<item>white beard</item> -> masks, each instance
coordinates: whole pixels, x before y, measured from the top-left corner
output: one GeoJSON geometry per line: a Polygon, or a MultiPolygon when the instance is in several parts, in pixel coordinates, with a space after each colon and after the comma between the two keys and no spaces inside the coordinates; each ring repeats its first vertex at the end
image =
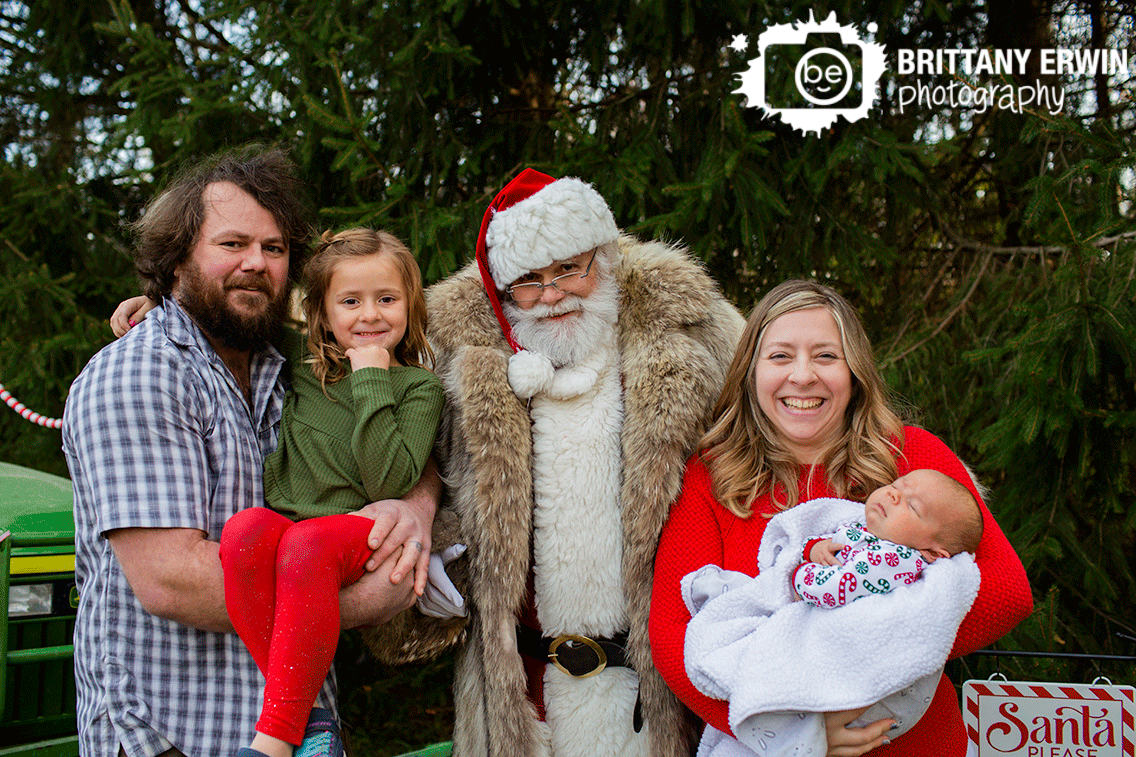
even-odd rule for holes
{"type": "Polygon", "coordinates": [[[545,355],[557,367],[576,365],[591,355],[610,338],[617,322],[619,302],[619,289],[613,276],[599,277],[590,295],[585,297],[569,294],[553,305],[537,303],[525,310],[509,299],[502,303],[504,311],[513,331],[514,338],[525,350],[545,355]],[[560,321],[547,321],[548,317],[569,313],[578,312],[578,316],[560,321]]]}

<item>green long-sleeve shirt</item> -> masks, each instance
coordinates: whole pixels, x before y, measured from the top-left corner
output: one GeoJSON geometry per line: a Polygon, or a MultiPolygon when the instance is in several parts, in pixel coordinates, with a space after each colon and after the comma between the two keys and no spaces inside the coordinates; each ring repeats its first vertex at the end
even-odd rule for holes
{"type": "Polygon", "coordinates": [[[421,368],[393,366],[389,369],[365,368],[327,387],[328,397],[306,361],[308,356],[304,336],[289,330],[282,337],[279,346],[290,362],[292,385],[285,400],[277,449],[265,459],[264,484],[267,506],[295,520],[357,510],[368,502],[402,496],[419,480],[433,446],[444,400],[442,384],[432,372],[421,368]]]}

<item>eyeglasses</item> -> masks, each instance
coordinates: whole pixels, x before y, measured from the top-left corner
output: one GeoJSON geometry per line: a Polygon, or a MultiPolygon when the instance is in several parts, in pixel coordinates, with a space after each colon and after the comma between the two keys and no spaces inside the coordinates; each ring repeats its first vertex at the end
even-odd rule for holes
{"type": "Polygon", "coordinates": [[[519,303],[528,303],[535,302],[542,297],[544,288],[550,286],[562,294],[573,294],[578,292],[583,288],[585,279],[588,275],[599,249],[593,251],[592,256],[585,270],[581,273],[572,272],[555,277],[546,284],[535,282],[526,282],[513,284],[505,288],[507,292],[513,300],[519,303]]]}

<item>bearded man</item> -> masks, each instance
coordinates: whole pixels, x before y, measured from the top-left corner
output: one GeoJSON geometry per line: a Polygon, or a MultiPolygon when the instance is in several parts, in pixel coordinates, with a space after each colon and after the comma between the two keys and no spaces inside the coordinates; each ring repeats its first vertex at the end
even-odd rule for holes
{"type": "MultiPolygon", "coordinates": [[[[556,179],[528,168],[505,187],[485,212],[473,264],[428,291],[429,333],[448,401],[437,450],[467,550],[463,588],[473,618],[456,666],[454,752],[457,757],[689,757],[694,743],[690,717],[652,666],[647,627],[656,541],[672,501],[678,494],[685,463],[704,429],[743,323],[701,267],[678,248],[620,235],[609,207],[591,186],[575,178],[556,179]]],[[[422,648],[422,640],[386,650],[392,659],[422,648]]]]}
{"type": "MultiPolygon", "coordinates": [[[[290,291],[289,272],[298,270],[308,226],[302,187],[294,167],[280,151],[251,147],[215,156],[187,169],[150,204],[138,228],[136,264],[146,295],[161,306],[144,323],[94,356],[73,384],[63,417],[63,445],[74,486],[78,611],[75,633],[75,662],[80,752],[87,757],[209,757],[234,754],[252,739],[263,683],[254,660],[233,630],[225,608],[218,540],[226,520],[240,509],[263,505],[262,468],[264,456],[274,448],[283,407],[285,360],[270,342],[280,330],[290,291]]],[[[395,559],[379,553],[380,569],[341,591],[341,622],[344,628],[381,623],[414,602],[412,579],[396,582],[395,559]]],[[[391,504],[367,508],[377,522],[371,538],[381,541],[391,504]]],[[[322,708],[335,708],[332,676],[316,701],[322,708]]],[[[133,313],[141,303],[133,299],[119,309],[133,313]]],[[[428,525],[434,514],[430,506],[422,517],[428,525]]]]}

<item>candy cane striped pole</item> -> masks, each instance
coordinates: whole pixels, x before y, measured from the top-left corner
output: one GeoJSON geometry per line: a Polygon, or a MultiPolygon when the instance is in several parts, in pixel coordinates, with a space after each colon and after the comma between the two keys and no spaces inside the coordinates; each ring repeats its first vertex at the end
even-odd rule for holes
{"type": "Polygon", "coordinates": [[[34,412],[21,403],[4,388],[3,384],[0,384],[0,399],[27,421],[46,427],[56,429],[60,429],[62,424],[62,420],[49,418],[38,413],[34,412]]]}

